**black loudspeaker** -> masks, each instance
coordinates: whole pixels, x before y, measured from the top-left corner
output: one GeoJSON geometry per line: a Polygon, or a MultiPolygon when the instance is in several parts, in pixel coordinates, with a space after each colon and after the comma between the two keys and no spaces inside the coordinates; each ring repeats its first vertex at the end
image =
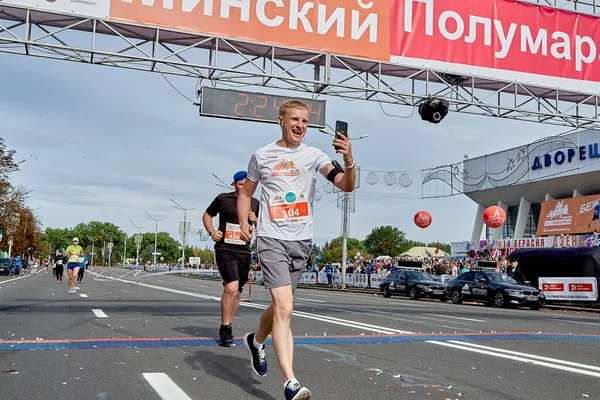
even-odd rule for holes
{"type": "Polygon", "coordinates": [[[421,119],[436,124],[443,120],[448,113],[449,107],[449,102],[443,99],[436,97],[431,97],[424,100],[419,106],[418,112],[421,117],[421,119]]]}

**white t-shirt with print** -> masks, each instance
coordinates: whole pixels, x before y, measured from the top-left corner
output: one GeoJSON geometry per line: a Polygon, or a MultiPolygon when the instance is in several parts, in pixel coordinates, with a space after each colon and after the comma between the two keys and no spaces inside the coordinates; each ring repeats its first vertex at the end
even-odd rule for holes
{"type": "Polygon", "coordinates": [[[296,148],[287,148],[279,146],[273,142],[255,152],[250,160],[248,168],[248,179],[262,184],[262,191],[260,201],[260,213],[258,217],[258,225],[255,232],[256,236],[268,237],[281,240],[305,240],[313,238],[313,203],[316,185],[317,173],[325,166],[331,163],[331,159],[319,149],[302,144],[296,148]]]}

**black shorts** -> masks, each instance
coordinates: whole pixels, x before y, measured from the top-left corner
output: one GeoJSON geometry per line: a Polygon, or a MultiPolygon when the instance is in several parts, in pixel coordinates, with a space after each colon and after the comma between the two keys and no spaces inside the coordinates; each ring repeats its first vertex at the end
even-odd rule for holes
{"type": "Polygon", "coordinates": [[[595,221],[600,219],[600,215],[598,214],[594,214],[593,217],[592,221],[595,221]]]}
{"type": "Polygon", "coordinates": [[[239,292],[243,292],[243,287],[248,280],[249,271],[250,269],[251,257],[250,253],[225,250],[220,249],[215,251],[216,262],[221,276],[222,277],[224,286],[229,283],[236,281],[239,281],[239,292]]]}

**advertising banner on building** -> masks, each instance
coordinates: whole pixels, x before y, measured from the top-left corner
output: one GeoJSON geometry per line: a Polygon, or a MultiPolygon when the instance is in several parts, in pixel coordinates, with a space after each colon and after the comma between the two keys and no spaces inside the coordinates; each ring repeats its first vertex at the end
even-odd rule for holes
{"type": "Polygon", "coordinates": [[[595,301],[598,299],[598,291],[596,278],[590,277],[573,277],[549,278],[539,277],[539,287],[545,294],[547,300],[595,301]]]}
{"type": "Polygon", "coordinates": [[[396,63],[421,68],[429,68],[453,74],[471,75],[580,91],[595,94],[600,91],[600,21],[597,17],[511,0],[246,0],[55,0],[0,0],[0,4],[9,4],[84,16],[108,18],[112,20],[247,41],[396,63]]]}
{"type": "Polygon", "coordinates": [[[548,201],[542,203],[537,232],[537,236],[554,235],[571,235],[575,234],[588,233],[596,231],[600,232],[600,195],[587,196],[548,201]]]}

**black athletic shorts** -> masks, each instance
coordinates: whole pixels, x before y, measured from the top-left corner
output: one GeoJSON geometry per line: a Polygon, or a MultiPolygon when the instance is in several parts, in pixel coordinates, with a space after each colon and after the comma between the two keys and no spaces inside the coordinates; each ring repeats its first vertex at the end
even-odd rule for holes
{"type": "Polygon", "coordinates": [[[230,282],[239,281],[239,292],[243,292],[243,287],[248,280],[249,271],[250,269],[251,257],[250,253],[242,252],[238,252],[221,249],[215,250],[216,261],[221,277],[222,277],[224,286],[230,282]]]}
{"type": "Polygon", "coordinates": [[[600,215],[595,213],[593,216],[593,220],[591,221],[595,221],[600,219],[600,215]]]}

